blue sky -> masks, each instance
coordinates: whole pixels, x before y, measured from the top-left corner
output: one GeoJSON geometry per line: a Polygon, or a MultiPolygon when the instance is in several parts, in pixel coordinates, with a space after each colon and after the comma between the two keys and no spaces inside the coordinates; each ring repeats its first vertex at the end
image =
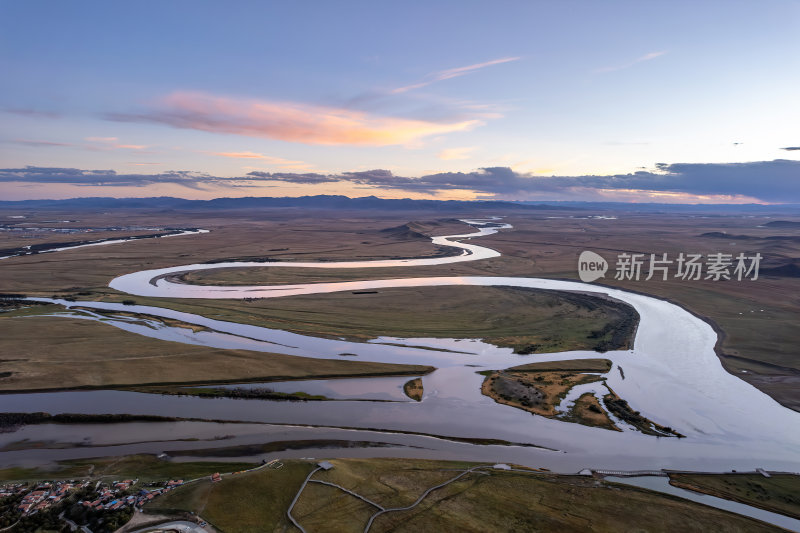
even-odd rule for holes
{"type": "Polygon", "coordinates": [[[356,196],[734,202],[800,201],[800,150],[785,150],[800,146],[800,5],[797,1],[607,2],[565,0],[557,2],[51,2],[3,2],[0,8],[0,192],[7,199],[89,196],[148,196],[165,194],[193,198],[334,193],[356,196]]]}

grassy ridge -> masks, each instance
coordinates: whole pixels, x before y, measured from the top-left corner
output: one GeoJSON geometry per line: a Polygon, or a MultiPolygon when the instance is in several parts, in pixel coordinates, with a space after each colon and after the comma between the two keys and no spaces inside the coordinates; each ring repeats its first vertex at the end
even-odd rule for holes
{"type": "Polygon", "coordinates": [[[266,469],[223,478],[221,482],[215,483],[205,480],[178,489],[165,496],[156,499],[146,507],[147,510],[161,512],[173,510],[185,510],[197,513],[220,529],[230,533],[237,532],[292,531],[293,528],[286,517],[285,512],[296,492],[307,475],[314,467],[313,463],[301,461],[284,461],[284,466],[280,469],[266,469]]]}
{"type": "MultiPolygon", "coordinates": [[[[614,532],[622,531],[685,532],[725,531],[733,533],[753,533],[772,532],[778,529],[747,518],[647,490],[580,477],[491,471],[486,474],[474,473],[431,493],[413,510],[385,514],[376,520],[371,531],[380,532],[461,531],[581,531],[614,532]]],[[[285,512],[303,480],[313,467],[313,463],[292,460],[279,470],[267,469],[228,477],[215,484],[205,481],[178,489],[148,505],[148,511],[183,510],[196,512],[220,529],[229,533],[246,533],[258,531],[296,531],[288,522],[285,512]]],[[[316,472],[313,478],[338,484],[386,507],[409,506],[428,488],[446,481],[472,465],[467,463],[405,459],[332,459],[333,470],[316,472]]],[[[366,521],[375,509],[335,488],[311,483],[301,495],[293,513],[300,523],[310,531],[362,531],[366,521]]]]}

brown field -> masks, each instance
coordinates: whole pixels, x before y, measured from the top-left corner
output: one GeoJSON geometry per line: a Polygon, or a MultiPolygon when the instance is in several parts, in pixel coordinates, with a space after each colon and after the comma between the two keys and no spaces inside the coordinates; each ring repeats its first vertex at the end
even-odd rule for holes
{"type": "MultiPolygon", "coordinates": [[[[546,217],[553,216],[582,216],[582,211],[532,212],[510,211],[506,219],[515,228],[475,241],[503,252],[503,257],[479,262],[410,269],[380,269],[313,272],[287,268],[220,271],[204,274],[202,281],[210,283],[229,282],[232,275],[237,283],[273,283],[448,275],[485,275],[530,276],[576,279],[577,257],[582,250],[595,250],[612,263],[605,283],[670,299],[712,322],[722,334],[718,350],[725,369],[764,391],[788,407],[800,410],[800,358],[797,351],[800,339],[800,278],[784,274],[764,274],[756,281],[616,281],[612,279],[615,256],[620,252],[669,253],[673,259],[678,253],[759,252],[766,257],[761,270],[789,264],[800,258],[800,235],[797,230],[758,227],[767,221],[789,217],[768,218],[712,214],[708,216],[620,212],[618,220],[546,217]],[[724,232],[737,238],[701,235],[711,232],[724,232]]],[[[88,224],[131,224],[144,221],[176,227],[204,227],[214,230],[211,234],[145,241],[3,260],[0,292],[21,292],[40,295],[65,294],[79,290],[95,291],[96,297],[113,298],[106,285],[113,276],[142,269],[229,258],[266,257],[282,260],[317,260],[413,257],[439,253],[427,240],[414,232],[418,229],[439,234],[465,230],[463,224],[451,222],[455,215],[427,212],[311,212],[293,209],[276,209],[261,211],[180,212],[158,213],[129,210],[107,214],[31,213],[44,219],[80,218],[88,224]],[[380,230],[402,226],[412,220],[422,221],[421,226],[384,232],[380,230]]],[[[477,211],[463,216],[481,216],[477,211]]]]}

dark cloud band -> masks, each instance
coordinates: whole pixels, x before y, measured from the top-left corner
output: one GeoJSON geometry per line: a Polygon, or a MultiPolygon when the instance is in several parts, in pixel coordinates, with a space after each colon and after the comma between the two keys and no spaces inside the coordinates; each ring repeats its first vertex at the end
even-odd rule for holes
{"type": "Polygon", "coordinates": [[[454,190],[468,190],[489,198],[568,196],[578,191],[618,191],[627,190],[704,195],[744,196],[775,203],[800,202],[800,161],[779,159],[771,161],[740,163],[717,163],[701,164],[691,163],[659,164],[655,170],[608,176],[555,176],[547,177],[518,173],[507,167],[489,167],[470,172],[451,172],[432,174],[414,178],[398,176],[387,170],[352,171],[339,174],[251,172],[244,176],[234,177],[221,177],[189,171],[171,171],[155,174],[120,174],[112,170],[86,170],[66,168],[28,167],[17,169],[0,169],[0,182],[64,183],[82,185],[143,186],[155,183],[173,183],[195,188],[207,184],[240,186],[247,182],[278,182],[311,185],[342,182],[363,186],[412,192],[432,192],[454,190]]]}

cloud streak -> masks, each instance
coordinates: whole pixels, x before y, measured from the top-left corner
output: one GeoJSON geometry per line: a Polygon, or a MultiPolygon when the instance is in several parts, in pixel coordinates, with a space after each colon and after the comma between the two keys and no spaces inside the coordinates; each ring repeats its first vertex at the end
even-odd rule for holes
{"type": "Polygon", "coordinates": [[[13,140],[8,142],[27,146],[40,147],[72,147],[77,145],[72,143],[58,142],[42,140],[18,139],[13,140]]]}
{"type": "Polygon", "coordinates": [[[625,64],[613,66],[604,67],[596,69],[592,72],[597,73],[606,73],[618,71],[630,68],[640,63],[650,61],[666,54],[668,51],[657,51],[655,52],[651,52],[625,64]]]}
{"type": "Polygon", "coordinates": [[[127,144],[119,143],[117,137],[88,137],[84,139],[88,143],[82,143],[78,144],[74,143],[26,139],[16,139],[4,142],[36,147],[67,147],[82,148],[87,150],[96,151],[116,150],[116,149],[140,151],[146,149],[146,145],[127,144]]]}
{"type": "Polygon", "coordinates": [[[428,136],[468,130],[483,123],[478,120],[462,120],[450,123],[376,116],[361,111],[280,101],[245,99],[237,99],[197,92],[174,92],[161,100],[155,108],[142,113],[106,115],[108,119],[117,121],[159,123],[178,128],[273,139],[290,142],[318,145],[349,145],[382,146],[409,144],[428,136]]]}
{"type": "Polygon", "coordinates": [[[460,147],[456,148],[444,149],[437,154],[437,157],[442,160],[459,160],[468,159],[471,157],[471,153],[477,148],[474,147],[460,147]]]}
{"type": "Polygon", "coordinates": [[[392,94],[398,94],[425,87],[437,82],[462,76],[468,74],[477,70],[496,65],[520,60],[522,57],[506,57],[470,65],[444,70],[430,74],[423,81],[410,85],[396,88],[391,91],[392,94]]]}
{"type": "Polygon", "coordinates": [[[254,171],[248,173],[242,180],[263,181],[275,181],[299,184],[304,184],[311,185],[327,183],[333,183],[341,181],[340,177],[332,175],[328,175],[315,173],[273,173],[258,171],[254,171]]]}
{"type": "Polygon", "coordinates": [[[241,152],[212,152],[212,155],[229,158],[255,160],[263,161],[266,163],[282,167],[286,169],[295,169],[302,170],[314,166],[302,161],[296,160],[290,160],[278,157],[270,156],[258,153],[246,151],[241,152]]]}
{"type": "Polygon", "coordinates": [[[61,118],[61,114],[54,112],[29,108],[2,108],[3,112],[31,118],[39,118],[54,119],[61,118]]]}

